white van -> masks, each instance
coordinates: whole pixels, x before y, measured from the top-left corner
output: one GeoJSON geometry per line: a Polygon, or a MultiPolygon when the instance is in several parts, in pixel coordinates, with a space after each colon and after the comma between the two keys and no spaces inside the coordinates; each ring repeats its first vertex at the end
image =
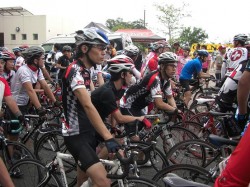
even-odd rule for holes
{"type": "MultiPolygon", "coordinates": [[[[51,38],[41,45],[45,50],[45,53],[49,53],[53,48],[55,43],[61,44],[61,47],[68,45],[72,47],[73,48],[75,48],[75,37],[74,39],[75,34],[70,34],[72,35],[62,35],[51,38]]],[[[117,51],[123,50],[124,48],[132,43],[131,37],[129,35],[122,33],[115,33],[111,34],[107,34],[108,37],[111,42],[112,39],[115,43],[115,47],[117,51]]]]}

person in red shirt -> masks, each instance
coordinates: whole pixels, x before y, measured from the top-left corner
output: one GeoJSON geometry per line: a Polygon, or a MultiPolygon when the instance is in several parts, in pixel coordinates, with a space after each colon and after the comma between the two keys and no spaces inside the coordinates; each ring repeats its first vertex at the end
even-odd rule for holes
{"type": "MultiPolygon", "coordinates": [[[[2,100],[4,99],[7,105],[11,108],[12,112],[16,115],[20,122],[24,120],[24,118],[17,105],[14,99],[12,98],[10,88],[6,80],[2,77],[0,77],[0,111],[2,107],[2,100]]],[[[0,179],[0,184],[4,186],[10,187],[14,187],[14,185],[10,177],[5,165],[0,157],[0,174],[1,172],[0,179]]],[[[0,66],[0,68],[3,68],[3,61],[1,61],[0,66]]],[[[0,127],[0,133],[3,133],[3,129],[4,128],[0,127]]],[[[2,117],[1,114],[1,110],[0,113],[0,118],[2,117]]]]}
{"type": "Polygon", "coordinates": [[[177,56],[183,56],[184,55],[184,51],[183,50],[180,46],[180,43],[179,42],[175,42],[173,45],[174,51],[177,56]]]}
{"type": "Polygon", "coordinates": [[[164,52],[170,51],[171,47],[166,41],[162,40],[157,42],[156,42],[152,44],[152,50],[147,57],[144,68],[143,68],[141,72],[141,76],[144,77],[150,73],[151,72],[155,70],[157,70],[158,66],[158,56],[164,52]]]}

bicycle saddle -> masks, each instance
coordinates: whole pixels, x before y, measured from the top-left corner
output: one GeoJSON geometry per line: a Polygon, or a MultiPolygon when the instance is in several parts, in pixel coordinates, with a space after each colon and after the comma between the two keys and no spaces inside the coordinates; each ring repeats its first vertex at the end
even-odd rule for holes
{"type": "Polygon", "coordinates": [[[173,173],[168,173],[166,177],[163,178],[164,184],[165,182],[168,186],[173,187],[208,187],[210,186],[199,183],[191,181],[184,179],[173,173]]]}
{"type": "Polygon", "coordinates": [[[209,137],[209,142],[219,147],[224,145],[228,145],[237,146],[239,141],[235,140],[233,140],[222,137],[212,134],[210,134],[209,137]]]}

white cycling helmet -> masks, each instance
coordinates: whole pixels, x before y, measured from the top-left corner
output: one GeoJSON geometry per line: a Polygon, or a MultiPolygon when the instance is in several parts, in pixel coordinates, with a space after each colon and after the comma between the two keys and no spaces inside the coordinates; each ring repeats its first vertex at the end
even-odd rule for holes
{"type": "Polygon", "coordinates": [[[110,43],[106,34],[99,29],[98,29],[94,27],[90,27],[92,28],[83,29],[82,32],[79,32],[78,30],[76,37],[75,35],[76,45],[80,45],[84,43],[89,44],[101,44],[108,45],[110,43]]]}
{"type": "Polygon", "coordinates": [[[158,63],[160,66],[160,64],[175,63],[178,61],[178,58],[176,54],[172,52],[165,52],[159,55],[159,59],[158,63]]]}
{"type": "Polygon", "coordinates": [[[108,69],[109,72],[118,73],[122,71],[122,70],[131,71],[133,70],[131,69],[135,66],[133,64],[127,63],[122,63],[118,64],[111,64],[109,68],[108,69]]]}
{"type": "Polygon", "coordinates": [[[239,35],[235,35],[233,39],[233,41],[237,41],[246,42],[248,38],[248,36],[244,34],[237,34],[239,35]]]}
{"type": "Polygon", "coordinates": [[[139,48],[137,46],[133,45],[128,45],[130,46],[125,47],[124,52],[125,55],[129,56],[129,57],[138,55],[139,53],[139,48]]]}

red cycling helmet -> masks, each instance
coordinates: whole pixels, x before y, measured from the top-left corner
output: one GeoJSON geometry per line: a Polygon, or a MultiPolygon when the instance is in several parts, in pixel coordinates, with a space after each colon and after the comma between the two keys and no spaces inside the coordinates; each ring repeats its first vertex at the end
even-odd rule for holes
{"type": "Polygon", "coordinates": [[[14,54],[7,51],[3,51],[5,52],[0,53],[0,59],[7,60],[15,60],[16,58],[16,56],[14,54]]]}

